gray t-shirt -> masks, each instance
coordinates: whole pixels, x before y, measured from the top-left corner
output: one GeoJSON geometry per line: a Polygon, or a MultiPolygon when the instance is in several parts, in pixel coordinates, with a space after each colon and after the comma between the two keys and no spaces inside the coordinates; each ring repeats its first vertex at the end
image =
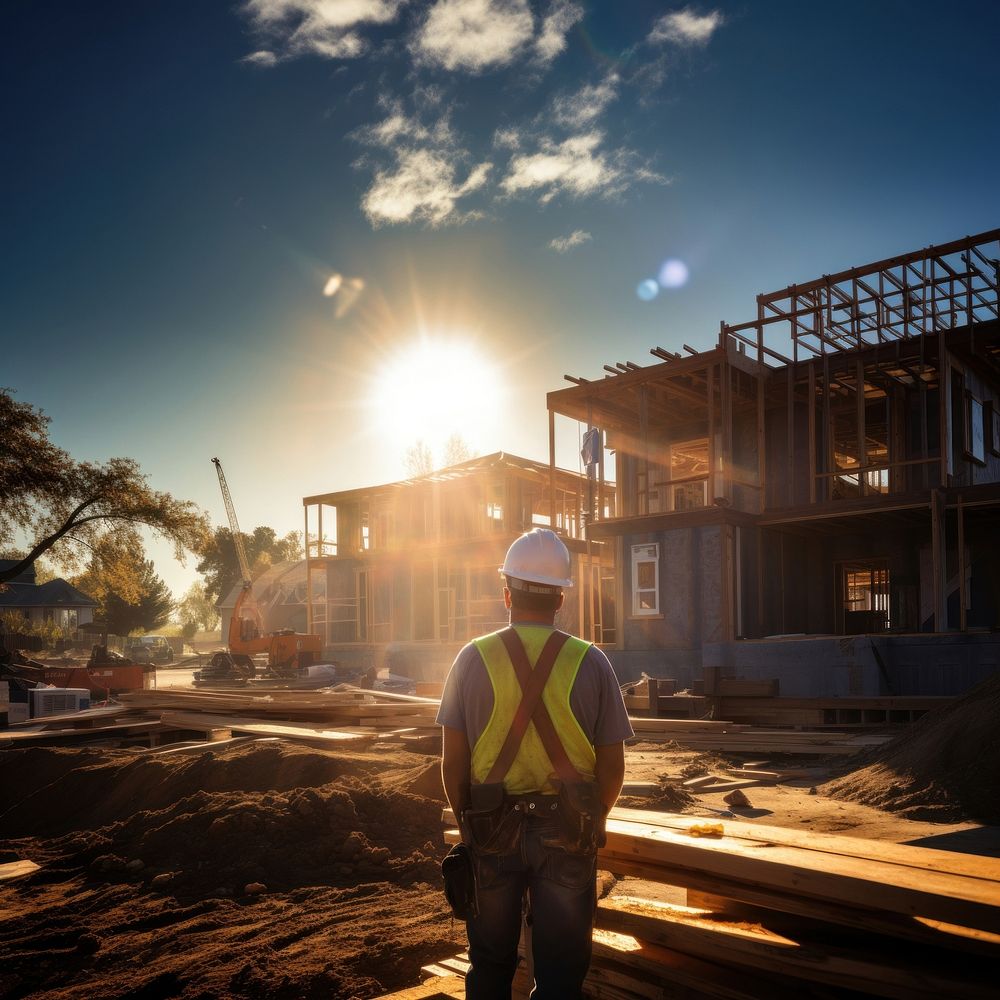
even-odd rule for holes
{"type": "MultiPolygon", "coordinates": [[[[598,647],[591,645],[581,663],[570,694],[570,708],[592,745],[597,746],[619,743],[634,735],[614,670],[607,657],[598,647]]],[[[436,722],[442,726],[466,732],[470,748],[474,746],[488,723],[493,709],[493,690],[486,667],[476,646],[470,642],[458,654],[447,677],[436,722]]]]}

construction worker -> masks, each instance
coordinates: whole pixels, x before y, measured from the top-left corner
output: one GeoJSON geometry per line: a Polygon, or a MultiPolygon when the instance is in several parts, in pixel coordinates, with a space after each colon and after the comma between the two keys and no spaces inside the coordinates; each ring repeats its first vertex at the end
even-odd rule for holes
{"type": "Polygon", "coordinates": [[[569,551],[553,531],[537,528],[519,537],[510,547],[501,570],[510,626],[472,641],[460,651],[447,677],[437,721],[443,728],[442,775],[445,792],[459,822],[468,873],[457,891],[445,869],[446,894],[468,895],[455,910],[466,919],[471,967],[465,980],[468,1000],[509,999],[516,966],[523,905],[530,928],[535,1000],[570,1000],[579,997],[591,958],[591,939],[596,902],[596,852],[603,843],[605,818],[620,794],[624,775],[624,740],[633,735],[617,679],[608,658],[595,646],[555,628],[554,619],[563,602],[563,589],[572,586],[569,551]]]}

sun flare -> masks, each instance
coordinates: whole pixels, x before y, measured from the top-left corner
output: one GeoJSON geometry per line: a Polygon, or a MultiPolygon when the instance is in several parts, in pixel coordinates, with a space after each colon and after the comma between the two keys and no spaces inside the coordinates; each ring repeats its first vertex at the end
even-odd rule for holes
{"type": "Polygon", "coordinates": [[[421,439],[439,458],[446,440],[457,433],[474,449],[479,448],[499,424],[503,391],[499,367],[484,356],[473,342],[459,337],[425,336],[398,351],[374,376],[370,397],[378,426],[385,435],[405,446],[421,439]]]}

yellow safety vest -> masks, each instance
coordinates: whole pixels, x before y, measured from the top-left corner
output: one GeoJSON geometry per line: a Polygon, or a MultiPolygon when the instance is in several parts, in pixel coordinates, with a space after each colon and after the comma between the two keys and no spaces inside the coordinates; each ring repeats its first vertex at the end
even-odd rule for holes
{"type": "MultiPolygon", "coordinates": [[[[490,719],[472,750],[472,783],[484,782],[500,752],[523,694],[499,631],[473,640],[483,660],[493,688],[493,709],[490,719]]],[[[571,763],[585,780],[594,778],[596,758],[594,748],[571,710],[570,695],[581,663],[591,644],[571,636],[559,653],[542,694],[542,700],[571,763]]],[[[532,721],[528,726],[514,760],[503,782],[508,794],[554,793],[555,770],[532,721]]],[[[534,667],[552,630],[543,626],[517,625],[515,629],[523,644],[530,663],[534,667]]]]}

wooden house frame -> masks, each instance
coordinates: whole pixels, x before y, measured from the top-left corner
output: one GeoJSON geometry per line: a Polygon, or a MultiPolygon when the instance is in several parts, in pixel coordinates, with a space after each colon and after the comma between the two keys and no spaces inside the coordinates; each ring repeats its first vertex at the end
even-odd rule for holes
{"type": "MultiPolygon", "coordinates": [[[[593,482],[580,475],[500,452],[404,481],[304,498],[309,631],[322,635],[327,654],[346,663],[383,666],[418,677],[439,678],[465,641],[506,624],[498,569],[512,540],[534,526],[553,526],[570,549],[577,586],[568,591],[560,624],[602,642],[613,640],[611,626],[602,624],[606,607],[600,595],[612,592],[613,570],[603,543],[583,538],[589,509],[595,518],[593,482]],[[326,599],[313,599],[314,581],[320,573],[326,582],[326,599]]],[[[614,503],[614,487],[604,488],[605,503],[614,503]]]]}
{"type": "Polygon", "coordinates": [[[1000,326],[997,289],[1000,229],[759,295],[756,319],[736,325],[722,324],[717,345],[709,351],[652,349],[659,363],[606,365],[602,380],[565,376],[574,385],[548,394],[550,456],[556,455],[555,416],[566,416],[600,432],[597,495],[614,485],[615,505],[600,503],[587,537],[609,543],[619,560],[615,665],[669,666],[682,678],[696,675],[708,648],[778,634],[841,634],[967,631],[1000,625],[1000,578],[993,580],[1000,515],[1000,326]],[[604,452],[615,452],[615,484],[604,482],[604,452]],[[654,599],[648,588],[652,565],[665,593],[654,599]]]}

